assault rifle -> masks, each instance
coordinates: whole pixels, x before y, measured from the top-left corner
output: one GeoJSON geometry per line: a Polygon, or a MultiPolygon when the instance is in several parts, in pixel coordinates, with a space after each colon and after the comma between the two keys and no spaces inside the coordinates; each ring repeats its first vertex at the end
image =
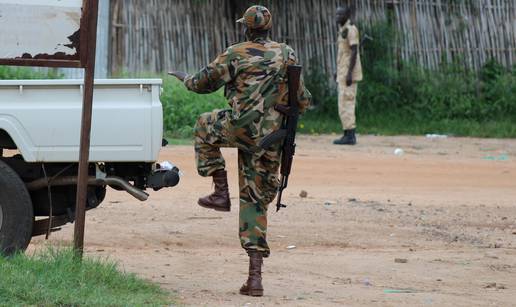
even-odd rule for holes
{"type": "Polygon", "coordinates": [[[287,188],[296,146],[295,141],[296,132],[299,115],[298,92],[302,67],[298,65],[289,65],[287,68],[288,90],[288,105],[276,105],[275,110],[281,113],[284,117],[282,127],[276,131],[263,138],[259,145],[262,148],[267,150],[273,144],[280,142],[282,142],[281,165],[280,175],[281,174],[280,184],[278,188],[277,207],[277,211],[287,206],[281,203],[283,190],[287,188]]]}

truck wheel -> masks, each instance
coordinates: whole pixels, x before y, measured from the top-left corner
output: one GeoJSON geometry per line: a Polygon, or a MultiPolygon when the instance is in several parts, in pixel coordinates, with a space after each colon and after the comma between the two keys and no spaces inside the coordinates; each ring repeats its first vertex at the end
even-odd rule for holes
{"type": "Polygon", "coordinates": [[[8,256],[19,251],[23,251],[27,248],[32,236],[32,229],[34,220],[33,209],[31,199],[24,183],[12,168],[11,168],[2,161],[0,161],[0,254],[8,256]]]}

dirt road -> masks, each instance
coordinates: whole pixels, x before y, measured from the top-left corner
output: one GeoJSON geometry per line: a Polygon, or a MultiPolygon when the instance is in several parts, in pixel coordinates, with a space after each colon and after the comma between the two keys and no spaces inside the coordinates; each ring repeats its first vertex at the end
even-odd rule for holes
{"type": "MultiPolygon", "coordinates": [[[[516,140],[491,140],[458,138],[430,139],[423,137],[359,137],[360,145],[353,147],[336,147],[329,144],[333,136],[301,137],[290,188],[286,192],[287,209],[277,213],[270,211],[269,239],[273,254],[265,261],[264,276],[266,295],[263,299],[238,296],[238,289],[244,280],[247,267],[247,259],[237,240],[238,214],[237,206],[228,214],[211,212],[196,206],[196,199],[211,190],[210,180],[196,176],[192,146],[172,146],[163,151],[162,159],[173,161],[185,172],[179,187],[152,194],[149,202],[141,203],[120,192],[111,191],[102,207],[88,213],[86,245],[88,254],[107,256],[120,262],[123,268],[159,283],[168,290],[175,291],[183,304],[195,306],[361,306],[368,305],[391,306],[514,306],[516,299],[516,140]],[[403,155],[393,155],[395,148],[403,148],[403,155]],[[299,194],[304,189],[309,197],[301,198],[299,194]]],[[[236,151],[226,150],[233,196],[237,195],[236,151]]],[[[68,225],[64,230],[53,235],[51,242],[71,239],[72,227],[68,225]]],[[[44,241],[37,238],[31,248],[42,248],[44,241]]]]}

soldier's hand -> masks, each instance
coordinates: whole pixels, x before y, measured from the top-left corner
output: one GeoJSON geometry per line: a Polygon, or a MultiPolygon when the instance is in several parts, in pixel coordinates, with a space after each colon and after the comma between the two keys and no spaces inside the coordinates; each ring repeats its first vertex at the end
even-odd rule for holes
{"type": "Polygon", "coordinates": [[[184,80],[188,75],[187,73],[178,71],[172,71],[168,72],[168,74],[175,77],[181,81],[185,81],[184,80]]]}
{"type": "Polygon", "coordinates": [[[348,74],[346,80],[346,84],[348,87],[351,86],[353,81],[352,76],[351,74],[348,74]]]}

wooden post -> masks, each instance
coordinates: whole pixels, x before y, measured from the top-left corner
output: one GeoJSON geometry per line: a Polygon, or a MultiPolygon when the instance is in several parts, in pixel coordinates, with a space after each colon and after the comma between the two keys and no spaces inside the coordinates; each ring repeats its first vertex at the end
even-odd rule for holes
{"type": "Polygon", "coordinates": [[[96,44],[98,11],[98,0],[88,0],[86,6],[88,23],[89,25],[87,38],[81,39],[81,43],[87,43],[87,53],[86,57],[87,61],[85,69],[83,105],[82,110],[80,147],[79,159],[78,182],[77,187],[75,220],[74,233],[74,248],[78,257],[82,258],[84,243],[85,215],[85,211],[87,199],[87,191],[88,187],[90,138],[91,131],[92,109],[94,82],[96,44]]]}

